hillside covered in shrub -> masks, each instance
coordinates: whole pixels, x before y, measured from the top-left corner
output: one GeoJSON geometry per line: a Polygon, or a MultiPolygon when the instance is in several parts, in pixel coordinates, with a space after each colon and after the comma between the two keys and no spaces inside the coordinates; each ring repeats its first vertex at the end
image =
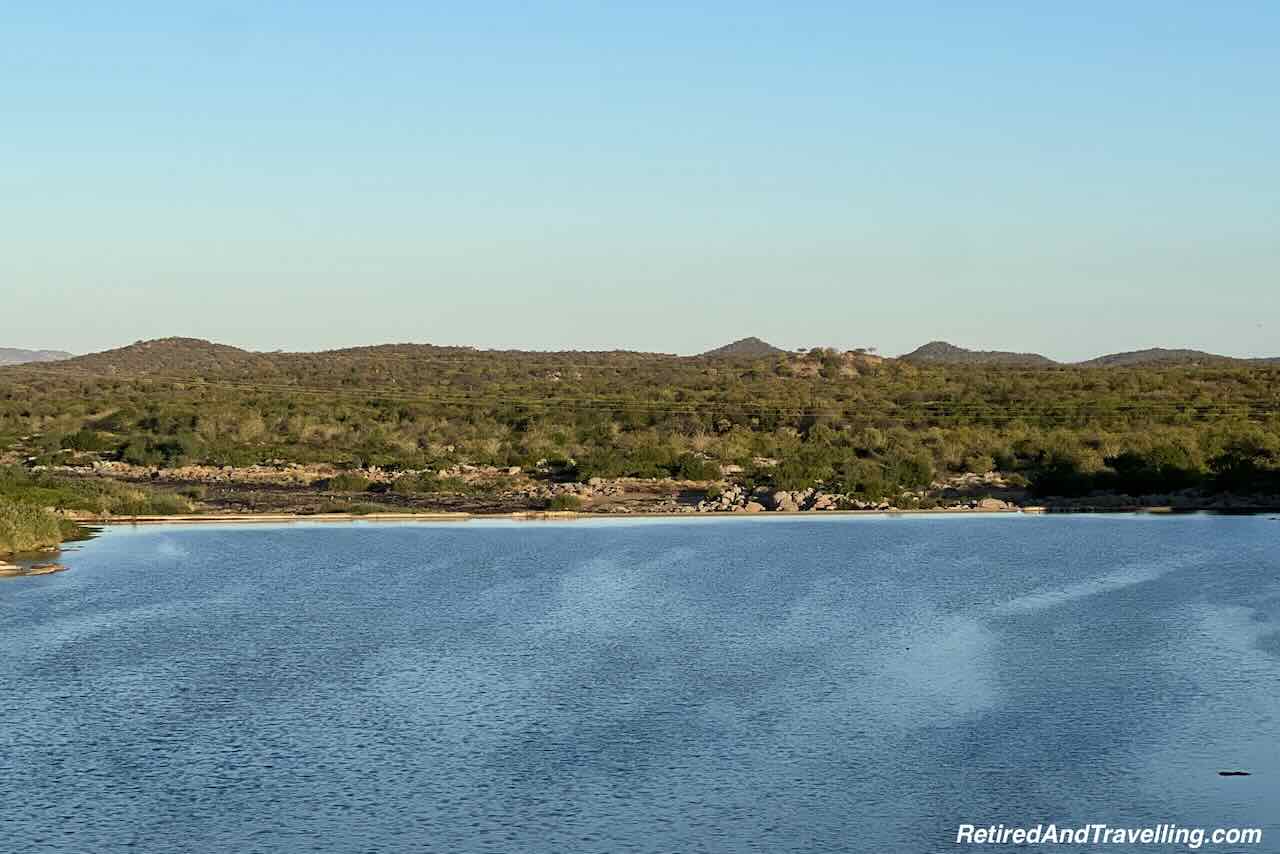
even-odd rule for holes
{"type": "Polygon", "coordinates": [[[144,466],[244,466],[275,461],[422,469],[464,464],[527,468],[551,461],[570,478],[622,477],[729,480],[790,490],[820,485],[864,496],[891,495],[948,474],[997,470],[1025,480],[1040,494],[1070,495],[1105,489],[1143,495],[1193,487],[1238,492],[1280,492],[1280,367],[1262,363],[1161,363],[1135,367],[948,363],[880,358],[864,351],[748,352],[692,357],[626,352],[520,352],[394,344],[319,353],[253,353],[189,339],[165,339],[57,363],[0,368],[0,444],[10,462],[39,466],[117,460],[144,466]]]}

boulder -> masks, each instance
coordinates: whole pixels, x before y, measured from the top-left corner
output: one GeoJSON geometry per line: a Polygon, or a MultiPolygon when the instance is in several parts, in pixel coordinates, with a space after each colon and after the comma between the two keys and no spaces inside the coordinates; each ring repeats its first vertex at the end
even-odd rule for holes
{"type": "Polygon", "coordinates": [[[809,509],[816,511],[829,511],[837,508],[837,503],[834,496],[824,493],[820,493],[814,497],[809,509]]]}
{"type": "Polygon", "coordinates": [[[761,512],[766,509],[764,505],[756,501],[748,501],[743,508],[744,512],[755,513],[761,512]]]}
{"type": "Polygon", "coordinates": [[[780,491],[773,494],[772,499],[772,505],[775,512],[799,512],[800,506],[794,495],[784,491],[780,491]]]}

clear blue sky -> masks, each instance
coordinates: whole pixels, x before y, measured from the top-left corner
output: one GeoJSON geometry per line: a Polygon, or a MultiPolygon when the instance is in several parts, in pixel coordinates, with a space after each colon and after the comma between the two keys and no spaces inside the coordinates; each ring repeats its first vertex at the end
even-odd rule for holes
{"type": "Polygon", "coordinates": [[[259,349],[311,349],[395,340],[538,348],[630,348],[692,353],[752,333],[784,346],[873,346],[896,354],[931,339],[1074,358],[1151,345],[1191,346],[1237,355],[1280,355],[1280,4],[1263,2],[735,3],[57,2],[10,4],[0,27],[0,346],[60,347],[82,352],[165,335],[191,335],[259,349]]]}

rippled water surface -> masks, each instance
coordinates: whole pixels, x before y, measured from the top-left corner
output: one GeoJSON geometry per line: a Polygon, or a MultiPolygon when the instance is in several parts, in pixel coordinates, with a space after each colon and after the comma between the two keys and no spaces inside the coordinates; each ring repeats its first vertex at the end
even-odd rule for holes
{"type": "Polygon", "coordinates": [[[1270,833],[1260,851],[1280,851],[1280,523],[1263,517],[968,517],[634,522],[397,524],[116,528],[64,555],[68,573],[0,582],[0,850],[19,852],[559,852],[950,851],[960,822],[1251,825],[1270,833]],[[1252,770],[1252,777],[1220,778],[1223,769],[1252,770]]]}

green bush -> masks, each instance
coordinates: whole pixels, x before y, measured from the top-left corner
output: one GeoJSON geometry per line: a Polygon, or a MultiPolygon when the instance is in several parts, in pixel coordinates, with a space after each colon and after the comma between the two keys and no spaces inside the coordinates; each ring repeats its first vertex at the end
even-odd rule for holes
{"type": "Polygon", "coordinates": [[[193,509],[192,503],[186,498],[175,493],[142,493],[134,500],[123,503],[114,511],[117,515],[179,515],[190,513],[193,509]]]}
{"type": "Polygon", "coordinates": [[[404,475],[391,482],[390,491],[396,494],[405,495],[434,493],[441,490],[441,481],[436,475],[429,473],[421,473],[410,475],[404,475]]]}
{"type": "Polygon", "coordinates": [[[52,475],[47,473],[32,473],[17,467],[0,468],[0,496],[39,507],[49,507],[59,510],[79,511],[103,515],[166,515],[188,513],[194,508],[189,500],[177,494],[128,483],[122,483],[101,478],[84,478],[52,475]]]}
{"type": "Polygon", "coordinates": [[[885,463],[885,479],[903,488],[916,488],[927,487],[934,479],[934,470],[932,462],[926,454],[922,453],[890,456],[885,463]]]}
{"type": "Polygon", "coordinates": [[[1231,437],[1224,445],[1221,451],[1211,460],[1210,467],[1214,473],[1215,483],[1220,489],[1231,491],[1280,491],[1280,439],[1257,431],[1231,437]]]}
{"type": "Polygon", "coordinates": [[[1115,473],[1113,489],[1135,495],[1175,491],[1196,485],[1201,479],[1200,467],[1187,448],[1171,445],[1160,445],[1146,451],[1127,450],[1117,455],[1106,459],[1106,463],[1115,473]]]}
{"type": "Polygon", "coordinates": [[[693,454],[680,454],[669,467],[670,474],[676,479],[697,481],[712,480],[720,478],[720,468],[717,463],[697,456],[693,454]]]}
{"type": "Polygon", "coordinates": [[[61,443],[62,448],[86,452],[100,452],[110,449],[110,443],[96,431],[88,428],[83,428],[75,433],[65,436],[61,443]]]}
{"type": "Polygon", "coordinates": [[[58,517],[41,507],[0,497],[0,555],[43,549],[59,544],[63,538],[63,532],[58,517]]]}
{"type": "Polygon", "coordinates": [[[582,499],[576,495],[566,494],[562,494],[551,497],[547,504],[547,509],[554,511],[577,511],[581,509],[583,505],[582,499]]]}
{"type": "Polygon", "coordinates": [[[321,483],[323,489],[334,492],[345,492],[352,493],[369,491],[371,483],[369,479],[357,474],[343,472],[321,483]]]}
{"type": "Polygon", "coordinates": [[[986,474],[992,471],[996,468],[996,462],[991,456],[985,455],[974,455],[976,456],[967,457],[963,462],[964,471],[976,474],[986,474]]]}
{"type": "Polygon", "coordinates": [[[886,483],[884,469],[879,463],[873,460],[853,459],[842,464],[832,484],[836,491],[871,501],[879,501],[892,491],[890,485],[886,483]]]}
{"type": "Polygon", "coordinates": [[[1095,488],[1096,481],[1092,473],[1082,471],[1078,463],[1070,460],[1056,460],[1034,473],[1030,479],[1031,491],[1038,496],[1053,496],[1076,497],[1086,495],[1095,488]]]}

